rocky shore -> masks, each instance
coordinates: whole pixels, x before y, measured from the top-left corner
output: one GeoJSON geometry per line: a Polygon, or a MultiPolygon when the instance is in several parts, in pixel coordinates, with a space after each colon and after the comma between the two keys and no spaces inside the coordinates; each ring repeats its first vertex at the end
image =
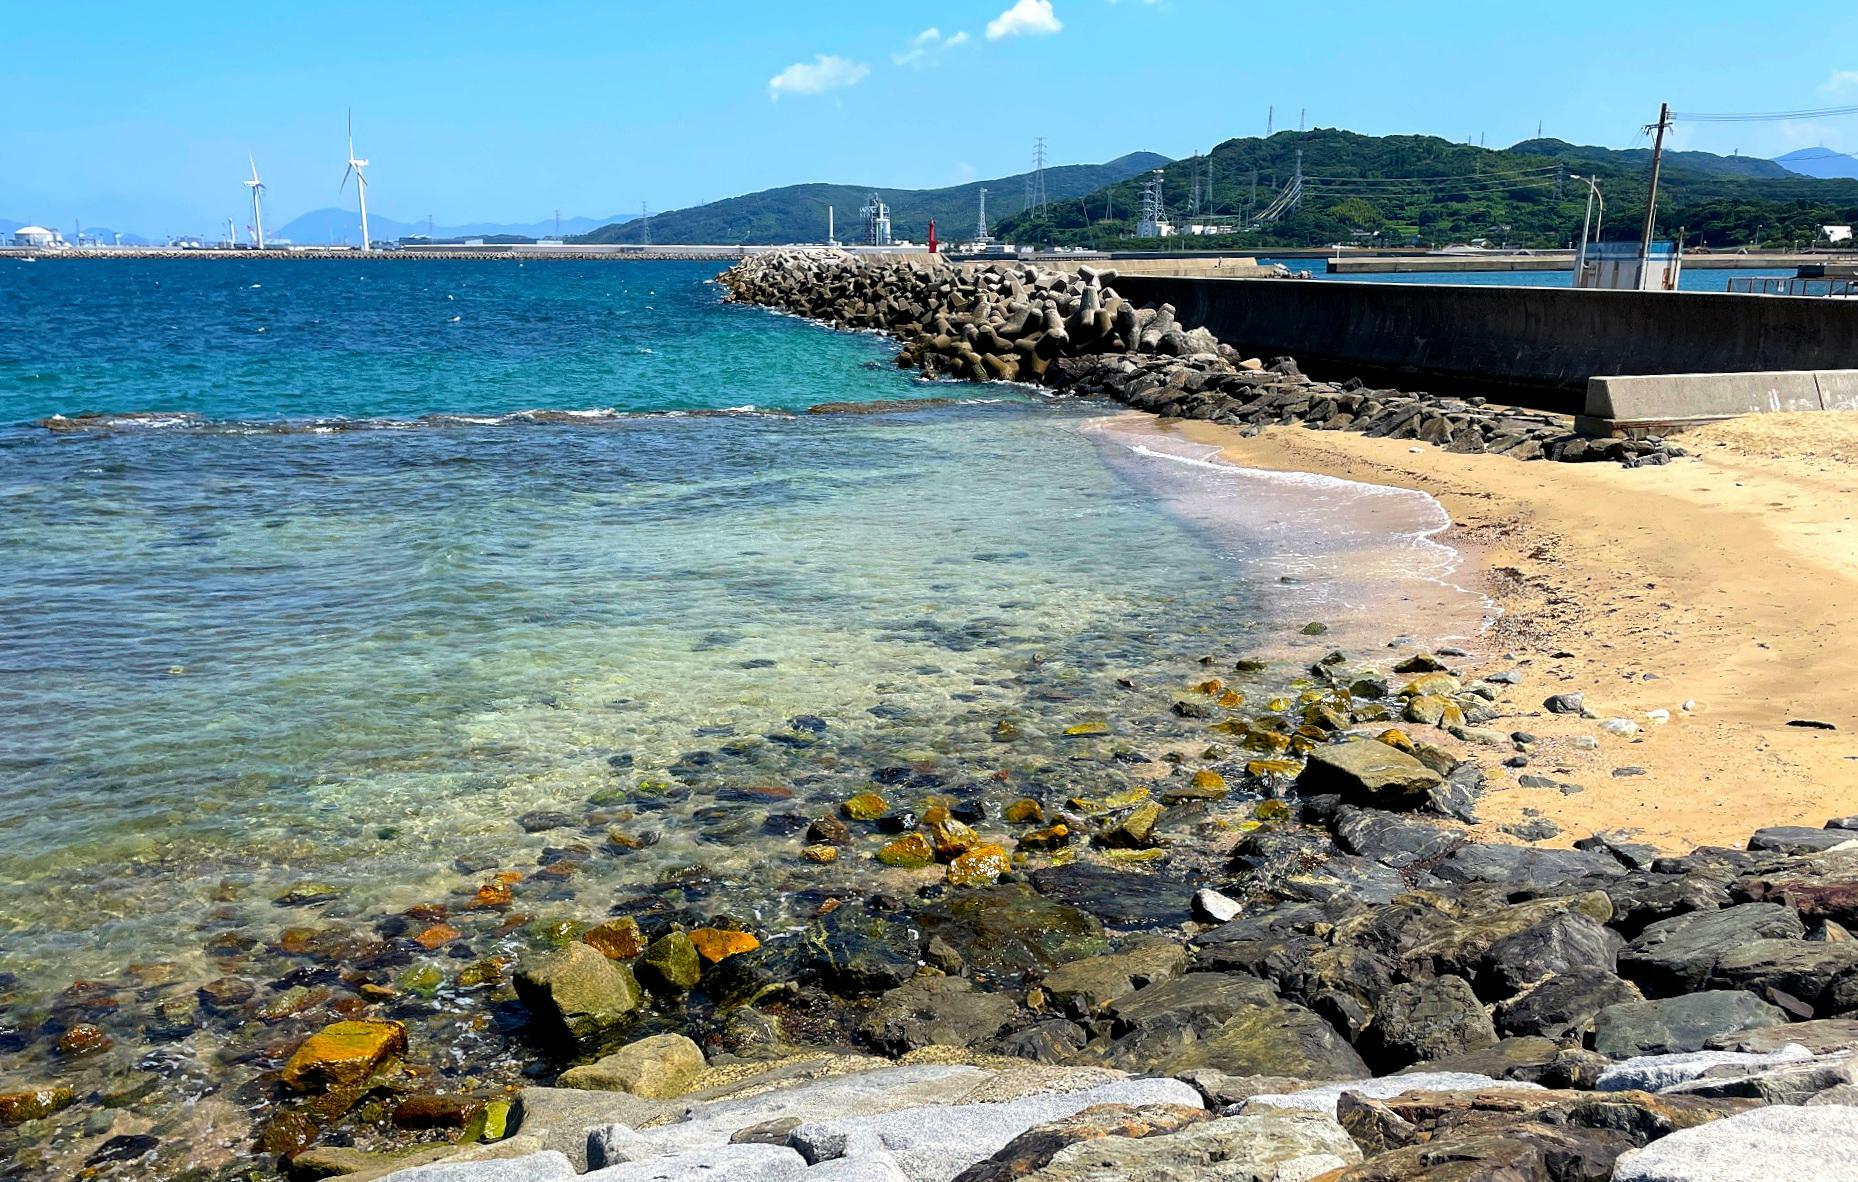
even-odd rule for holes
{"type": "Polygon", "coordinates": [[[530,865],[458,853],[452,889],[394,915],[347,911],[338,888],[306,881],[270,900],[268,931],[235,924],[236,888],[200,933],[212,978],[200,986],[177,964],[129,964],[111,981],[75,981],[48,1005],[18,1003],[0,975],[0,1037],[10,1052],[56,1044],[51,1059],[16,1057],[0,1086],[0,1172],[25,1177],[323,1179],[472,1182],[588,1176],[611,1182],[678,1179],[1246,1179],[1307,1182],[1840,1179],[1858,1176],[1858,817],[1759,831],[1739,845],[1668,854],[1610,830],[1555,849],[1556,824],[1533,816],[1496,844],[1472,826],[1502,769],[1566,793],[1555,755],[1652,725],[1590,712],[1601,687],[1570,685],[1518,654],[1419,651],[1408,641],[1342,653],[1319,620],[1283,638],[1217,636],[1178,679],[1043,678],[1036,658],[1023,678],[1027,710],[989,715],[973,746],[847,739],[841,721],[801,715],[756,736],[716,737],[649,778],[592,792],[583,809],[526,812],[510,824],[547,840],[530,865]],[[718,904],[702,863],[629,882],[590,912],[562,888],[593,864],[650,849],[664,802],[688,798],[691,822],[718,844],[763,840],[795,924],[718,904]],[[113,1043],[137,1045],[132,1072],[94,1074],[113,1043]]]}
{"type": "Polygon", "coordinates": [[[1074,273],[1019,263],[955,264],[929,257],[857,255],[800,249],[751,255],[721,277],[731,299],[802,315],[841,328],[885,331],[900,340],[899,364],[935,376],[1034,383],[1066,395],[1102,397],[1158,415],[1247,427],[1299,423],[1315,428],[1422,441],[1459,453],[1496,453],[1523,460],[1612,461],[1632,465],[1662,464],[1682,451],[1660,439],[1595,439],[1574,431],[1571,417],[1496,405],[1484,400],[1369,388],[1354,378],[1338,383],[1312,381],[1288,358],[1246,358],[1202,328],[1179,324],[1172,306],[1138,307],[1115,294],[1115,270],[1080,266],[1074,273]]]}
{"type": "Polygon", "coordinates": [[[574,1066],[512,1098],[410,1096],[394,1065],[407,1047],[393,1022],[343,1021],[297,1047],[279,1078],[312,1098],[356,1088],[397,1097],[392,1122],[477,1145],[428,1144],[380,1154],[313,1145],[285,1155],[289,1175],[425,1182],[587,1176],[611,1182],[702,1177],[935,1180],[1170,1178],[1394,1182],[1407,1179],[1616,1179],[1625,1182],[1848,1178],[1858,1166],[1858,902],[1858,818],[1754,833],[1745,849],[1707,848],[1675,857],[1602,833],[1564,850],[1469,840],[1485,761],[1532,750],[1523,719],[1542,711],[1582,715],[1578,694],[1528,702],[1505,667],[1478,678],[1451,658],[1417,652],[1381,672],[1339,655],[1315,662],[1296,697],[1248,712],[1214,676],[1177,699],[1243,767],[1179,775],[1134,798],[954,802],[877,787],[795,837],[798,854],[823,861],[862,855],[925,870],[913,894],[832,899],[806,931],[785,935],[614,920],[517,969],[514,985],[538,1036],[574,1066]],[[714,1022],[670,1029],[697,994],[718,1006],[714,1022]],[[1236,797],[1247,820],[1210,821],[1236,797]]]}

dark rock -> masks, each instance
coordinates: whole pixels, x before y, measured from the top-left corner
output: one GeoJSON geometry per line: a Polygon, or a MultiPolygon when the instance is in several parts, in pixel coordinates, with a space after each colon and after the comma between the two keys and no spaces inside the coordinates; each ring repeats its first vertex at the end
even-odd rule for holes
{"type": "Polygon", "coordinates": [[[1082,1026],[1067,1020],[1054,1018],[1043,1020],[1021,1030],[1011,1032],[997,1038],[989,1049],[995,1053],[1047,1064],[1074,1062],[1089,1041],[1089,1034],[1082,1026]]]}
{"type": "Polygon", "coordinates": [[[1193,887],[1185,877],[1176,873],[1145,870],[1125,870],[1096,863],[1076,862],[1043,868],[1030,875],[1033,887],[1041,894],[1093,915],[1117,929],[1173,929],[1189,919],[1193,887]]]}
{"type": "MultiPolygon", "coordinates": [[[[848,903],[832,910],[809,925],[802,937],[808,969],[829,989],[842,995],[857,996],[886,992],[914,975],[921,963],[922,938],[905,916],[848,903]]],[[[730,966],[745,957],[730,957],[719,966],[730,966]]]]}
{"type": "Polygon", "coordinates": [[[1710,987],[1749,990],[1767,998],[1777,990],[1812,1007],[1812,1016],[1821,1017],[1858,1009],[1858,943],[1770,939],[1749,941],[1719,957],[1706,982],[1710,987]]]}
{"type": "Polygon", "coordinates": [[[1722,956],[1753,941],[1773,938],[1797,939],[1805,935],[1805,926],[1793,911],[1775,903],[1750,903],[1711,912],[1683,915],[1651,924],[1619,954],[1618,971],[1653,995],[1675,994],[1700,988],[1722,956]]]}
{"type": "Polygon", "coordinates": [[[1520,1036],[1536,1035],[1556,1039],[1571,1035],[1583,1035],[1591,1029],[1595,1015],[1610,1006],[1644,1000],[1637,989],[1611,972],[1597,968],[1575,968],[1548,978],[1527,991],[1498,1004],[1493,1015],[1496,1028],[1502,1034],[1520,1036]]]}
{"type": "Polygon", "coordinates": [[[1395,1070],[1412,1064],[1460,1054],[1496,1044],[1497,1036],[1491,1021],[1468,982],[1457,976],[1442,976],[1430,980],[1396,985],[1381,996],[1375,1006],[1373,1022],[1364,1038],[1364,1051],[1380,1070],[1395,1070]]]}
{"type": "Polygon", "coordinates": [[[1552,713],[1580,715],[1583,711],[1584,703],[1584,694],[1580,692],[1555,694],[1544,700],[1543,707],[1552,713]]]}
{"type": "Polygon", "coordinates": [[[1729,1033],[1779,1025],[1786,1022],[1786,1013],[1744,990],[1694,992],[1670,999],[1619,1004],[1605,1008],[1595,1016],[1592,1049],[1614,1059],[1701,1050],[1712,1039],[1729,1033]]]}
{"type": "Polygon", "coordinates": [[[895,1057],[928,1045],[968,1047],[992,1038],[1011,1023],[1019,1008],[1010,994],[976,991],[972,982],[960,977],[919,977],[885,994],[872,1012],[859,1023],[858,1034],[878,1052],[895,1057]]]}
{"type": "Polygon", "coordinates": [[[1336,815],[1334,825],[1337,841],[1347,852],[1365,857],[1397,869],[1445,857],[1463,845],[1466,839],[1463,833],[1446,827],[1377,810],[1367,810],[1344,806],[1336,815]]]}
{"type": "Polygon", "coordinates": [[[1204,1110],[1180,1105],[1151,1105],[1136,1107],[1121,1105],[1098,1105],[1079,1113],[1037,1126],[1015,1137],[989,1159],[976,1163],[955,1177],[954,1182],[1010,1182],[1042,1170],[1062,1150],[1073,1145],[1107,1139],[1136,1139],[1172,1135],[1187,1127],[1209,1120],[1211,1115],[1204,1110]]]}
{"type": "Polygon", "coordinates": [[[1623,939],[1596,921],[1580,913],[1564,912],[1494,943],[1484,955],[1477,978],[1486,995],[1498,1000],[1512,996],[1547,978],[1580,970],[1599,970],[1612,974],[1623,939]]]}
{"type": "Polygon", "coordinates": [[[1857,840],[1858,836],[1844,829],[1819,829],[1791,826],[1778,826],[1759,830],[1749,838],[1748,847],[1751,851],[1774,851],[1789,854],[1801,854],[1827,851],[1857,840]]]}
{"type": "Polygon", "coordinates": [[[916,919],[926,936],[939,936],[955,949],[972,969],[983,976],[1014,978],[1028,972],[1047,972],[1061,963],[1106,951],[1101,923],[1087,912],[1013,884],[955,891],[920,909],[916,919]]]}
{"type": "Polygon", "coordinates": [[[1442,880],[1455,883],[1485,882],[1503,885],[1517,895],[1550,893],[1587,878],[1610,878],[1625,874],[1625,868],[1609,856],[1588,851],[1551,849],[1505,845],[1475,844],[1459,849],[1433,871],[1442,880]]]}
{"type": "Polygon", "coordinates": [[[518,825],[527,833],[534,833],[575,826],[580,822],[572,815],[563,812],[543,810],[533,810],[518,817],[518,825]]]}

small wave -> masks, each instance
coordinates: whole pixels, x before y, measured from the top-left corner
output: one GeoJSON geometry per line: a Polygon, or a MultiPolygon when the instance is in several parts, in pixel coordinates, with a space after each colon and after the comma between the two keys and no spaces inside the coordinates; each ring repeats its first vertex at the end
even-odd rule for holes
{"type": "Polygon", "coordinates": [[[435,413],[409,417],[217,420],[192,412],[143,412],[58,414],[32,421],[31,425],[56,433],[102,433],[165,429],[185,429],[204,434],[333,434],[371,431],[538,426],[604,426],[674,418],[789,417],[797,412],[748,404],[734,407],[624,412],[614,408],[565,409],[537,408],[501,414],[435,413]]]}

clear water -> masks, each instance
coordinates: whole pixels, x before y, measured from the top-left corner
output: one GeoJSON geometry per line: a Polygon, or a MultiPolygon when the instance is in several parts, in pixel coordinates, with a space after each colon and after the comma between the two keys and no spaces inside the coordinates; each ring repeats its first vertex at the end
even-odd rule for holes
{"type": "MultiPolygon", "coordinates": [[[[414,904],[448,904],[462,937],[439,952],[397,948],[383,971],[452,977],[474,957],[520,954],[539,930],[459,907],[494,870],[517,874],[515,909],[541,923],[597,921],[634,899],[696,918],[729,912],[774,935],[805,919],[827,893],[912,886],[856,849],[830,868],[801,860],[797,828],[900,765],[925,786],[985,783],[1000,798],[1111,790],[1147,773],[1141,758],[1205,748],[1205,731],[1167,708],[1207,667],[1261,651],[1305,662],[1333,645],[1376,646],[1395,632],[1474,633],[1482,605],[1452,588],[1437,506],[1421,496],[1212,468],[1199,454],[1094,425],[1105,408],[1055,405],[1011,387],[931,386],[895,369],[884,341],[721,303],[711,264],[0,262],[6,333],[0,335],[0,1037],[19,1075],[104,1090],[147,1072],[188,1078],[137,1109],[165,1146],[139,1177],[238,1166],[250,1131],[208,1135],[200,1095],[261,1115],[267,1093],[243,1082],[331,1014],[319,1008],[268,1025],[208,1022],[149,1057],[148,1007],[230,973],[258,982],[261,1002],[290,988],[287,928],[364,933],[414,904]],[[79,1062],[52,1053],[55,1037],[78,1016],[106,1027],[118,1045],[79,1062]],[[273,901],[306,881],[333,887],[334,900],[312,910],[273,901]],[[866,414],[776,414],[821,403],[910,401],[866,414]],[[76,1010],[67,989],[81,979],[113,992],[111,1006],[76,1010]],[[118,416],[57,431],[34,423],[83,411],[118,416]],[[540,809],[567,815],[561,826],[528,833],[517,819],[540,809]],[[1108,738],[1065,739],[1064,727],[1107,721],[1108,738]],[[648,844],[629,852],[606,842],[613,827],[648,844]],[[1296,636],[1309,618],[1334,624],[1328,637],[1296,636]]],[[[470,1021],[474,1003],[448,985],[388,1007],[413,1026],[414,1060],[479,1088],[517,1079],[526,1055],[507,1029],[470,1021]]],[[[82,1103],[53,1122],[49,1142],[0,1146],[39,1171],[93,1148],[82,1103]]]]}

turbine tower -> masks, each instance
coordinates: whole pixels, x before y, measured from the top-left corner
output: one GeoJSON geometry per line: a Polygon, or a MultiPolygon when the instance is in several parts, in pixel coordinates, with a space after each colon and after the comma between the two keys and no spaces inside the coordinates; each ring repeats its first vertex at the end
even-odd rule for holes
{"type": "Polygon", "coordinates": [[[251,178],[242,183],[251,191],[253,218],[252,233],[256,248],[260,250],[265,250],[265,240],[262,213],[261,195],[265,187],[257,172],[254,158],[247,156],[251,166],[251,178]]]}
{"type": "Polygon", "coordinates": [[[352,109],[348,118],[348,152],[347,167],[340,187],[345,187],[348,176],[352,174],[357,182],[362,242],[362,252],[368,252],[371,248],[367,218],[366,195],[367,182],[363,170],[370,162],[355,156],[352,132],[352,109]]]}

